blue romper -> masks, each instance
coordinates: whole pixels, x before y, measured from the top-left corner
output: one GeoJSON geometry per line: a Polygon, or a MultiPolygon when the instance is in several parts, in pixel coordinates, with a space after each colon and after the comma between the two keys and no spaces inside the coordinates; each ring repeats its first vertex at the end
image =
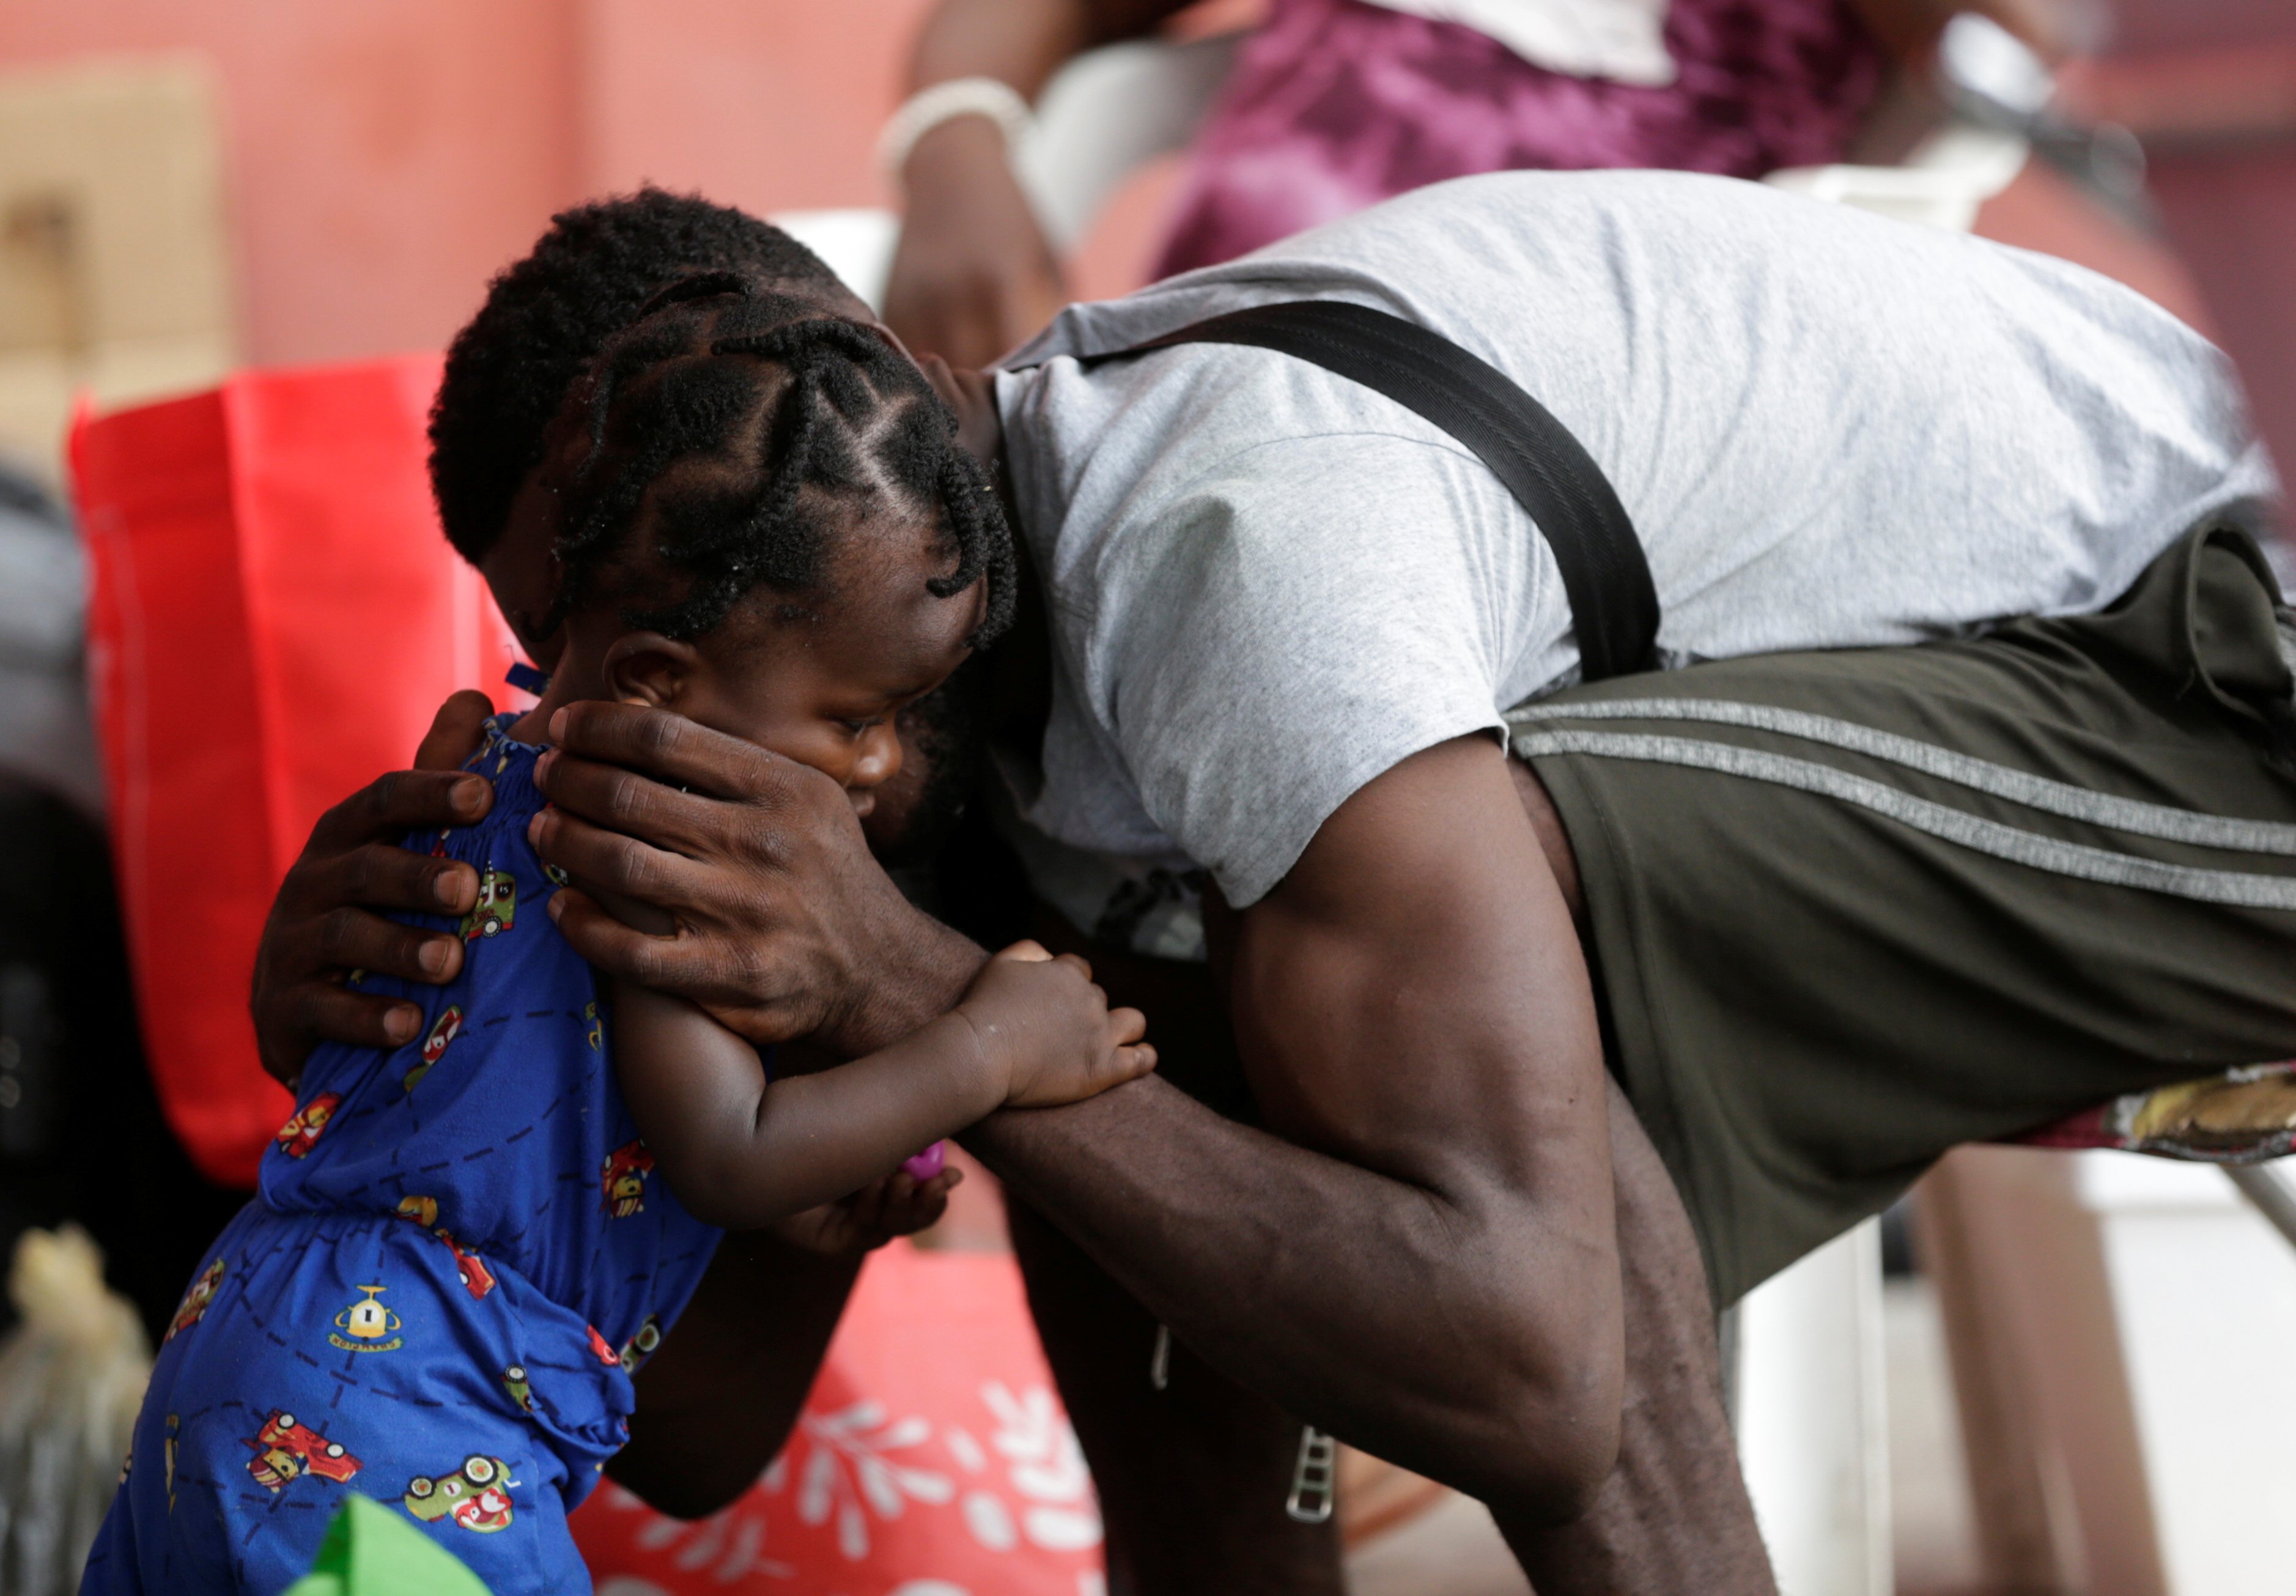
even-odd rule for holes
{"type": "Polygon", "coordinates": [[[406,1513],[502,1595],[592,1590],[565,1522],[627,1436],[632,1373],[686,1304],[722,1234],[689,1215],[659,1179],[618,1090],[593,974],[543,910],[555,885],[526,841],[527,822],[544,805],[532,779],[537,749],[510,740],[503,716],[470,765],[495,782],[495,806],[484,822],[420,842],[481,872],[479,906],[463,921],[422,919],[467,939],[463,973],[445,988],[365,978],[363,987],[414,999],[427,1011],[422,1038],[392,1052],[327,1045],[308,1060],[296,1111],[263,1157],[258,1195],[228,1226],[195,1277],[159,1353],[122,1485],[95,1543],[81,1588],[86,1592],[277,1592],[307,1570],[345,1493],[357,1491],[406,1513]]]}

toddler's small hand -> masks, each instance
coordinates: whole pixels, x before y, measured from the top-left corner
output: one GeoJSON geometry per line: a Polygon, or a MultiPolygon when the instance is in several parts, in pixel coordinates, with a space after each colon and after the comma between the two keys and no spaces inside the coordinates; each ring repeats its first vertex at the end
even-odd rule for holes
{"type": "Polygon", "coordinates": [[[796,1214],[773,1226],[775,1232],[790,1244],[825,1256],[844,1256],[876,1249],[898,1236],[914,1235],[939,1223],[947,1210],[948,1193],[964,1177],[962,1170],[952,1166],[922,1183],[903,1171],[882,1178],[841,1199],[796,1214]]]}
{"type": "Polygon", "coordinates": [[[1109,1010],[1104,992],[1092,982],[1089,964],[1071,954],[1054,959],[1034,942],[1021,942],[990,959],[955,1011],[972,1025],[983,1046],[1004,1071],[1006,1107],[1046,1107],[1077,1101],[1144,1075],[1155,1067],[1155,1050],[1144,1043],[1145,1018],[1136,1009],[1109,1010]]]}

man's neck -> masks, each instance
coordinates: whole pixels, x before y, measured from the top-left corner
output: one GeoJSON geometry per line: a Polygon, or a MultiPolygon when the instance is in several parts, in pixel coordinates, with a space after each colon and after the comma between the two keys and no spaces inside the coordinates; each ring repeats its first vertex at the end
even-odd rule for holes
{"type": "Polygon", "coordinates": [[[990,372],[953,370],[934,356],[920,363],[930,383],[957,416],[959,441],[985,465],[1013,535],[1017,567],[1015,618],[1012,628],[993,651],[987,724],[992,738],[1033,757],[1041,742],[1050,708],[1050,640],[1044,602],[1007,466],[1004,434],[990,372]]]}
{"type": "Polygon", "coordinates": [[[993,374],[983,371],[951,369],[934,356],[922,364],[928,381],[957,416],[959,442],[988,469],[1010,516],[1013,509],[1005,470],[1004,430],[995,397],[993,374]]]}

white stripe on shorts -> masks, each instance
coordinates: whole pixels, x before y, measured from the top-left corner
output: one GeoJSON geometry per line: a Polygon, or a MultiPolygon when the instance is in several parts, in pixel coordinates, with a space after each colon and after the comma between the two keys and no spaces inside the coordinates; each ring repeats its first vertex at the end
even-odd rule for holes
{"type": "MultiPolygon", "coordinates": [[[[1568,754],[1669,764],[1766,782],[1855,804],[1932,836],[2004,860],[2077,879],[2237,906],[2296,911],[2296,879],[2193,867],[2130,855],[2055,839],[1972,814],[1890,788],[1882,782],[1805,759],[1734,745],[1680,737],[1566,729],[1517,733],[1511,748],[1521,757],[1568,754]]],[[[1620,708],[1617,704],[1555,707],[1547,714],[1583,716],[1587,708],[1620,708]]],[[[1516,715],[1517,719],[1547,718],[1547,715],[1516,715]]]]}
{"type": "Polygon", "coordinates": [[[1536,705],[1507,712],[1506,720],[1518,724],[1560,720],[1691,720],[1744,727],[1818,742],[1903,766],[2043,811],[2124,832],[2202,847],[2296,857],[2296,825],[2222,817],[2100,793],[1848,721],[1766,705],[1679,698],[1654,698],[1536,705]]]}

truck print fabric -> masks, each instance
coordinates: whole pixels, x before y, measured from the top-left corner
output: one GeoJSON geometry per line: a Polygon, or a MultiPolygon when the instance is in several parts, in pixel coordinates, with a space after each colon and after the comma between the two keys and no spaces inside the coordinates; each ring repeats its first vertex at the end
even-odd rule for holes
{"type": "Polygon", "coordinates": [[[537,749],[510,741],[501,718],[471,766],[496,782],[496,806],[480,825],[419,838],[414,846],[472,863],[483,888],[470,916],[422,921],[467,938],[463,973],[446,988],[415,988],[371,977],[361,986],[411,998],[426,1011],[415,1041],[395,1052],[324,1047],[308,1061],[298,1105],[262,1162],[260,1191],[202,1261],[160,1351],[123,1483],[89,1563],[83,1592],[280,1592],[308,1568],[346,1492],[373,1497],[451,1550],[499,1595],[592,1589],[564,1523],[627,1437],[631,1373],[674,1322],[714,1252],[720,1232],[693,1219],[661,1183],[616,1087],[595,982],[541,908],[556,887],[524,840],[527,823],[543,802],[530,778],[537,749]]]}

